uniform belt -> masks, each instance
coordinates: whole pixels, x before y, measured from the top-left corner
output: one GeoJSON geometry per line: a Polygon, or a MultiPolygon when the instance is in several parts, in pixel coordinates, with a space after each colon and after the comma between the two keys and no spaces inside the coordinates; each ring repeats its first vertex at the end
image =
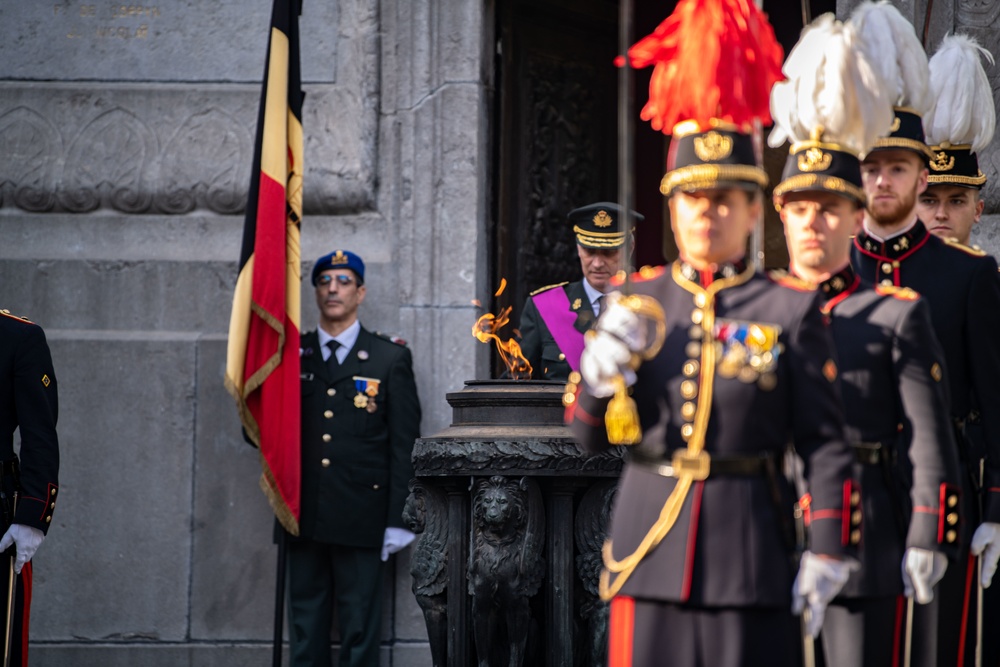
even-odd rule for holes
{"type": "Polygon", "coordinates": [[[664,477],[678,477],[685,472],[692,472],[696,480],[723,475],[734,476],[756,476],[766,474],[769,461],[774,461],[779,454],[771,452],[763,452],[757,455],[737,456],[717,456],[702,452],[694,459],[688,457],[686,450],[677,450],[669,462],[662,460],[634,458],[632,463],[664,477]]]}
{"type": "Polygon", "coordinates": [[[875,465],[879,464],[890,455],[891,449],[879,442],[856,442],[850,444],[853,450],[857,461],[862,464],[875,465]]]}

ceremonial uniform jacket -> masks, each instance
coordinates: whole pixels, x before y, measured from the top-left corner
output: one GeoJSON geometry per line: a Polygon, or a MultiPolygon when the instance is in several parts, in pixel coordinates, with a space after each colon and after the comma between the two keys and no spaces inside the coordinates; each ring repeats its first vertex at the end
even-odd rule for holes
{"type": "Polygon", "coordinates": [[[8,481],[13,475],[9,465],[14,458],[13,435],[15,429],[20,429],[20,453],[19,496],[13,521],[48,532],[58,494],[59,453],[56,426],[58,411],[57,386],[50,353],[43,330],[31,322],[0,311],[0,455],[4,479],[4,491],[9,494],[8,481]]]}
{"type": "MultiPolygon", "coordinates": [[[[642,443],[631,448],[621,476],[610,530],[613,556],[618,561],[633,553],[656,521],[677,480],[659,473],[647,462],[670,462],[671,452],[686,448],[707,383],[701,357],[704,340],[710,335],[718,352],[703,450],[715,459],[736,458],[778,461],[791,441],[803,459],[812,497],[811,551],[838,557],[852,552],[851,542],[860,541],[858,494],[850,479],[853,456],[843,438],[843,418],[830,335],[819,308],[819,295],[811,289],[785,287],[758,273],[727,265],[717,276],[703,275],[679,262],[667,268],[639,272],[633,282],[634,293],[653,297],[665,311],[665,340],[657,355],[640,366],[632,392],[642,429],[642,443]],[[713,303],[707,290],[717,290],[713,303]],[[714,327],[706,325],[714,313],[714,327]]],[[[783,475],[773,474],[733,475],[710,473],[705,481],[695,481],[670,532],[638,565],[620,593],[638,598],[686,603],[694,606],[765,607],[788,609],[794,575],[792,524],[794,494],[783,475]]],[[[609,447],[604,417],[609,400],[593,397],[584,382],[567,412],[572,431],[586,452],[597,453],[609,447]]]]}
{"type": "Polygon", "coordinates": [[[871,285],[860,280],[850,266],[818,286],[825,300],[822,310],[830,318],[840,374],[848,442],[856,449],[855,478],[860,480],[863,500],[862,538],[859,552],[862,568],[852,574],[840,597],[896,596],[903,593],[900,565],[905,547],[920,547],[956,555],[960,515],[958,504],[959,466],[948,408],[947,384],[944,380],[944,355],[932,329],[929,307],[913,290],[871,285]]]}
{"type": "MultiPolygon", "coordinates": [[[[567,303],[567,315],[574,316],[572,326],[574,334],[580,337],[580,349],[582,350],[582,335],[594,325],[595,314],[581,280],[547,287],[536,291],[527,299],[521,315],[519,331],[521,336],[520,346],[523,356],[532,364],[532,379],[566,380],[571,370],[565,351],[561,349],[534,301],[535,296],[547,291],[560,289],[564,291],[567,303]]],[[[577,353],[574,363],[579,363],[577,353]]]]}
{"type": "Polygon", "coordinates": [[[352,349],[332,376],[324,360],[315,330],[301,335],[302,439],[302,467],[300,537],[320,542],[356,547],[381,548],[386,527],[404,527],[402,512],[413,470],[411,459],[413,443],[418,436],[421,412],[412,369],[412,359],[409,348],[362,328],[352,349]]]}
{"type": "MultiPolygon", "coordinates": [[[[852,263],[863,280],[872,280],[882,284],[910,287],[928,302],[936,335],[944,351],[952,416],[958,425],[965,421],[975,405],[985,406],[981,415],[983,439],[987,450],[984,492],[984,521],[1000,522],[1000,409],[1000,345],[996,342],[1000,324],[1000,283],[997,279],[997,265],[994,259],[986,254],[959,244],[945,241],[927,232],[922,222],[918,221],[908,232],[882,243],[864,232],[856,237],[852,251],[852,263]]],[[[969,464],[971,475],[979,476],[962,441],[958,453],[961,460],[969,464]]],[[[965,540],[971,539],[971,530],[976,526],[966,522],[965,540]]]]}

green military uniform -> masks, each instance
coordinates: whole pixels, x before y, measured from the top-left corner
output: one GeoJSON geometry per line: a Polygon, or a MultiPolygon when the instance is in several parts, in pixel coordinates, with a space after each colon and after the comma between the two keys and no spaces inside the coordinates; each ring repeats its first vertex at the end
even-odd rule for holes
{"type": "MultiPolygon", "coordinates": [[[[583,334],[592,327],[598,314],[584,284],[586,278],[573,282],[565,282],[541,288],[531,293],[522,310],[519,329],[521,353],[532,366],[532,379],[565,381],[571,372],[578,369],[579,356],[583,348],[583,334]]],[[[577,245],[590,251],[619,249],[625,242],[624,212],[616,203],[599,202],[574,209],[567,216],[573,227],[577,245]]],[[[633,210],[630,215],[634,221],[642,221],[644,217],[633,210]]],[[[591,284],[591,291],[599,291],[591,284]]]]}
{"type": "MultiPolygon", "coordinates": [[[[532,366],[534,379],[541,379],[565,381],[572,370],[566,356],[552,334],[533,299],[529,298],[526,302],[521,317],[521,349],[524,356],[532,366]]],[[[592,327],[596,317],[592,305],[583,285],[583,280],[545,287],[532,293],[531,298],[549,290],[562,289],[565,293],[569,308],[576,316],[572,327],[582,335],[592,327]]]]}
{"type": "Polygon", "coordinates": [[[411,353],[405,345],[361,328],[355,343],[339,366],[332,372],[325,361],[315,330],[301,336],[302,420],[302,471],[300,537],[289,537],[288,556],[289,598],[293,666],[330,665],[329,633],[334,606],[339,620],[341,666],[377,666],[383,569],[380,552],[386,527],[403,527],[402,511],[412,474],[411,449],[418,436],[421,412],[413,374],[411,353]]]}

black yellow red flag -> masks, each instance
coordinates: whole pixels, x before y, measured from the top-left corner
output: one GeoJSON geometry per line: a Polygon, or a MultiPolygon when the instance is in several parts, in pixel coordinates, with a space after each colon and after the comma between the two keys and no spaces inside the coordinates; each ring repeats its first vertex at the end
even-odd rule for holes
{"type": "Polygon", "coordinates": [[[303,142],[301,115],[303,96],[301,88],[298,24],[301,0],[274,0],[240,261],[229,330],[225,385],[236,401],[246,436],[259,448],[262,471],[260,483],[280,523],[293,535],[299,534],[301,462],[299,341],[301,300],[300,222],[302,210],[303,142]]]}

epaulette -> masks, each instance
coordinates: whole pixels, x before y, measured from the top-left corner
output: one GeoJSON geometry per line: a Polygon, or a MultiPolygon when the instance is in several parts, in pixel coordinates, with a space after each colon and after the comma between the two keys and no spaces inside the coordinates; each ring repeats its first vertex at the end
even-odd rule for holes
{"type": "MultiPolygon", "coordinates": [[[[664,273],[665,268],[663,265],[654,267],[646,265],[631,274],[631,278],[632,282],[644,282],[652,280],[658,277],[664,273]]],[[[624,272],[620,272],[611,279],[611,284],[615,286],[621,286],[624,282],[624,272]]]]}
{"type": "Polygon", "coordinates": [[[31,320],[21,316],[11,314],[9,310],[5,309],[0,309],[0,315],[2,315],[25,323],[34,324],[31,320]]]}
{"type": "Polygon", "coordinates": [[[797,291],[804,292],[816,291],[816,286],[808,282],[790,274],[786,271],[782,269],[767,271],[767,276],[772,282],[797,291]]]}
{"type": "Polygon", "coordinates": [[[549,285],[539,288],[531,292],[528,296],[534,296],[542,292],[558,287],[568,284],[568,281],[562,281],[564,282],[549,285]]]}
{"type": "Polygon", "coordinates": [[[891,296],[898,299],[906,301],[913,301],[919,298],[920,294],[908,287],[901,287],[890,285],[876,285],[874,288],[877,294],[884,296],[891,296]]]}
{"type": "Polygon", "coordinates": [[[380,338],[404,347],[407,345],[407,341],[395,335],[387,334],[377,331],[373,333],[380,338]]]}
{"type": "Polygon", "coordinates": [[[980,248],[964,244],[957,240],[949,237],[943,239],[948,246],[961,251],[969,255],[977,257],[983,257],[988,254],[980,248]]]}

